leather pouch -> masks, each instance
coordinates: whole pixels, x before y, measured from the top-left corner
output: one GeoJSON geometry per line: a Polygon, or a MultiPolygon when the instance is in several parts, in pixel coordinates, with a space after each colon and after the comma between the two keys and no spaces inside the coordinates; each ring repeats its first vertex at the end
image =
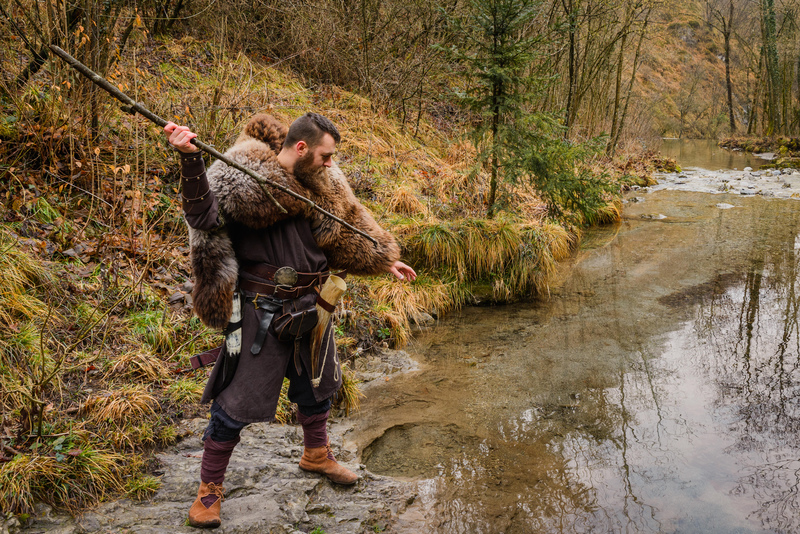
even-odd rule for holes
{"type": "Polygon", "coordinates": [[[309,332],[316,326],[318,319],[316,306],[317,296],[317,292],[313,292],[297,299],[283,301],[283,308],[275,314],[270,325],[270,327],[278,339],[283,342],[293,342],[302,337],[309,332]]]}

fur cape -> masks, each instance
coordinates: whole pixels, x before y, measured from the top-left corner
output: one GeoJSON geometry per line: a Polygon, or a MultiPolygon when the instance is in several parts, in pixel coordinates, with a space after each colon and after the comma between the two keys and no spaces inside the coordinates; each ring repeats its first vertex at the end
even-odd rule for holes
{"type": "Polygon", "coordinates": [[[215,195],[223,224],[210,232],[189,228],[192,267],[195,277],[193,300],[195,312],[204,324],[213,328],[223,328],[227,326],[231,311],[232,298],[238,278],[238,265],[235,253],[224,221],[234,220],[251,228],[268,230],[269,226],[286,218],[300,216],[309,218],[317,244],[325,254],[331,269],[347,269],[350,274],[378,274],[386,271],[400,256],[399,247],[392,235],[380,227],[369,212],[354,195],[344,175],[336,164],[302,180],[282,168],[276,158],[287,132],[286,128],[270,115],[258,114],[251,119],[233,146],[226,152],[226,156],[259,174],[287,187],[375,238],[378,245],[355,233],[296,199],[276,189],[270,192],[288,213],[282,214],[252,178],[220,161],[214,162],[206,172],[210,188],[215,195]]]}

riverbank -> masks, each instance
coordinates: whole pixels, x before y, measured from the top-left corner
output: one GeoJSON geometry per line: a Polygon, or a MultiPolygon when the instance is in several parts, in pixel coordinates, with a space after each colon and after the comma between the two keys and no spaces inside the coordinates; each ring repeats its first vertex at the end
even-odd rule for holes
{"type": "Polygon", "coordinates": [[[721,148],[760,155],[771,162],[762,166],[766,168],[787,168],[800,166],[800,139],[783,137],[732,137],[721,140],[717,145],[721,148]]]}
{"type": "MultiPolygon", "coordinates": [[[[246,428],[232,458],[225,480],[226,494],[222,509],[222,527],[213,531],[228,534],[261,532],[273,534],[340,534],[394,532],[392,526],[415,499],[416,491],[413,483],[375,475],[356,462],[357,447],[344,437],[353,425],[349,418],[331,418],[329,433],[332,448],[338,460],[361,476],[361,480],[353,487],[338,486],[319,476],[301,471],[297,465],[303,450],[302,429],[294,424],[253,424],[246,428]]],[[[106,503],[76,516],[56,512],[48,505],[38,503],[28,525],[22,526],[16,517],[3,522],[0,534],[98,534],[135,532],[139,534],[194,533],[199,532],[184,523],[196,493],[202,453],[201,435],[207,423],[206,417],[183,420],[178,426],[179,442],[155,455],[152,472],[160,478],[160,489],[150,498],[139,502],[128,498],[106,503]]],[[[366,388],[383,383],[406,371],[416,369],[416,363],[403,351],[386,350],[360,360],[357,373],[366,388]]]]}
{"type": "Polygon", "coordinates": [[[756,195],[773,198],[800,198],[800,170],[794,168],[753,170],[748,167],[742,170],[721,170],[713,171],[698,169],[667,173],[661,172],[654,173],[657,184],[644,188],[633,186],[634,195],[628,198],[627,202],[640,200],[637,192],[653,192],[661,190],[687,191],[717,194],[722,193],[737,194],[745,196],[751,196],[756,195]]]}

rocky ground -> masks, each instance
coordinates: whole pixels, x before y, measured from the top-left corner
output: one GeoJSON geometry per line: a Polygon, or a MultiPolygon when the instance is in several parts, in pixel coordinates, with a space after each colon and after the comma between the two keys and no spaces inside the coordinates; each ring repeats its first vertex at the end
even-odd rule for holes
{"type": "MultiPolygon", "coordinates": [[[[299,470],[298,463],[303,451],[301,427],[295,425],[253,424],[246,428],[231,460],[225,483],[226,493],[222,508],[222,526],[212,531],[221,533],[320,534],[395,532],[405,530],[396,528],[397,519],[415,500],[414,484],[374,475],[357,463],[356,446],[343,438],[350,426],[346,419],[332,419],[329,431],[333,450],[339,460],[360,475],[361,479],[355,486],[347,487],[336,485],[319,476],[299,470]]],[[[196,496],[202,451],[201,436],[207,419],[191,419],[183,422],[181,430],[186,437],[174,446],[158,454],[156,474],[161,477],[161,488],[151,499],[139,503],[126,499],[104,504],[77,517],[56,513],[46,505],[39,505],[29,525],[23,526],[13,518],[0,525],[0,534],[49,533],[58,534],[113,533],[174,534],[199,532],[185,523],[189,507],[196,496]]],[[[361,358],[357,366],[368,387],[389,379],[395,373],[414,368],[414,363],[403,351],[386,351],[380,354],[361,358]]]]}
{"type": "MultiPolygon", "coordinates": [[[[760,195],[765,197],[786,198],[800,198],[800,173],[797,169],[765,170],[754,171],[749,166],[742,170],[725,170],[711,171],[700,169],[688,169],[681,172],[656,174],[657,185],[641,188],[642,192],[664,190],[677,190],[712,193],[724,193],[746,195],[760,195]]],[[[638,197],[634,196],[628,199],[634,200],[638,197]]]]}

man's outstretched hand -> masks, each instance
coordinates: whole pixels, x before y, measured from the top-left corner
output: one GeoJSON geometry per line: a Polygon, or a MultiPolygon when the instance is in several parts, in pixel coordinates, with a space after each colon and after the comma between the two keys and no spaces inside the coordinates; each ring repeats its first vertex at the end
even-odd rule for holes
{"type": "Polygon", "coordinates": [[[416,272],[411,267],[400,261],[396,261],[388,270],[393,275],[400,280],[405,280],[414,281],[417,276],[416,272]]]}
{"type": "Polygon", "coordinates": [[[193,153],[198,151],[199,149],[191,143],[191,139],[197,137],[197,134],[191,132],[187,126],[179,126],[172,122],[168,122],[164,127],[164,132],[168,137],[169,143],[179,151],[185,153],[193,153]]]}

